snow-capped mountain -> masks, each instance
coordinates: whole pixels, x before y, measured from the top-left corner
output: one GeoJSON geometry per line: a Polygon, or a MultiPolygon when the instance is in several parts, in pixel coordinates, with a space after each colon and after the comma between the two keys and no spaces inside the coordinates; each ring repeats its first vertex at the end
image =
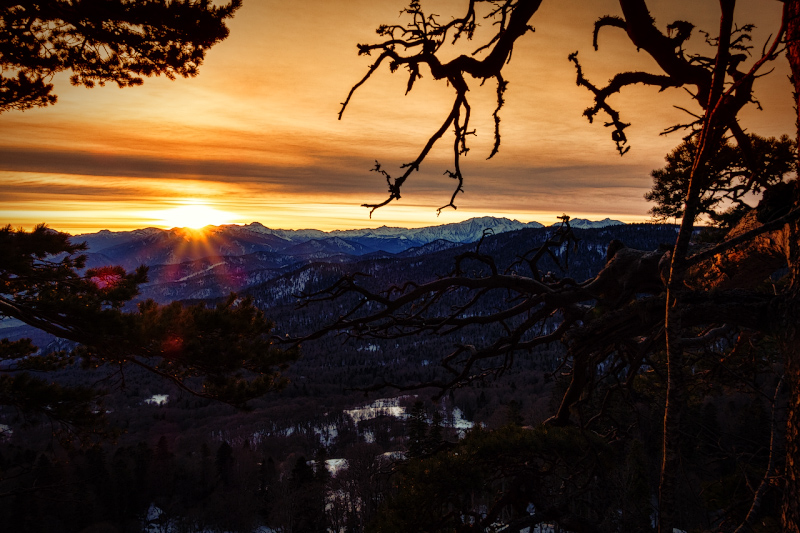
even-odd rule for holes
{"type": "Polygon", "coordinates": [[[543,227],[537,222],[524,223],[506,218],[480,217],[457,223],[419,228],[380,227],[368,229],[323,231],[314,229],[296,230],[270,229],[257,222],[241,226],[233,225],[209,226],[200,231],[178,228],[167,230],[151,228],[122,232],[103,231],[75,236],[72,242],[87,242],[90,254],[99,254],[115,263],[130,267],[140,264],[173,264],[212,256],[243,255],[260,251],[282,251],[298,245],[306,245],[290,253],[345,253],[359,255],[380,251],[397,253],[438,240],[465,243],[478,241],[487,229],[496,234],[527,228],[543,227]]]}
{"type": "Polygon", "coordinates": [[[299,243],[284,249],[283,252],[289,255],[296,256],[302,256],[312,254],[335,254],[364,255],[378,250],[362,244],[354,240],[345,239],[338,237],[328,237],[330,238],[314,239],[299,243]]]}
{"type": "MultiPolygon", "coordinates": [[[[155,228],[125,232],[109,232],[105,230],[95,234],[78,235],[72,238],[72,242],[86,242],[89,247],[90,257],[96,254],[128,269],[142,265],[176,264],[214,256],[238,256],[257,252],[282,250],[292,243],[273,235],[237,230],[238,226],[206,227],[202,232],[189,229],[175,228],[168,230],[162,230],[155,228]]],[[[92,259],[92,264],[99,262],[92,259]]]]}
{"type": "MultiPolygon", "coordinates": [[[[437,241],[447,241],[460,244],[478,241],[486,232],[496,234],[528,228],[543,228],[539,222],[524,223],[506,218],[481,217],[455,223],[419,228],[382,227],[366,229],[323,231],[314,229],[296,230],[271,229],[257,222],[241,226],[235,225],[209,226],[200,231],[183,228],[167,230],[152,228],[121,232],[104,231],[74,236],[72,242],[87,242],[90,266],[117,264],[129,269],[142,265],[178,264],[210,257],[240,256],[260,252],[279,252],[295,257],[304,256],[308,259],[340,254],[359,256],[374,253],[396,254],[437,241]]],[[[595,222],[575,218],[571,224],[576,228],[595,228],[623,223],[607,219],[595,222]]]]}
{"type": "MultiPolygon", "coordinates": [[[[475,250],[475,243],[459,244],[446,241],[435,242],[388,257],[358,256],[343,260],[339,257],[329,260],[299,263],[265,283],[245,289],[242,293],[251,295],[262,309],[295,305],[297,295],[321,290],[332,285],[343,276],[358,273],[364,275],[359,281],[372,290],[379,290],[394,286],[402,286],[409,281],[420,283],[436,279],[452,271],[457,256],[475,250]]],[[[609,243],[616,239],[635,249],[649,250],[657,248],[659,244],[674,241],[676,226],[661,224],[635,224],[631,225],[614,225],[602,228],[576,229],[577,243],[552,248],[553,255],[545,255],[537,266],[541,272],[550,272],[582,282],[597,273],[605,265],[609,243]]],[[[481,245],[480,251],[493,259],[500,272],[515,264],[514,271],[529,276],[528,263],[519,261],[520,257],[530,257],[532,252],[552,237],[553,228],[531,228],[513,232],[506,232],[488,237],[481,245]]],[[[461,266],[470,269],[488,268],[484,263],[467,261],[461,266]]],[[[327,319],[334,319],[341,309],[334,304],[326,312],[332,313],[327,319]]],[[[304,327],[296,322],[286,331],[298,331],[304,327]]],[[[281,319],[292,321],[291,313],[281,313],[281,319]]],[[[312,325],[320,322],[312,320],[306,323],[312,325]]]]}
{"type": "Polygon", "coordinates": [[[410,248],[396,255],[404,257],[417,257],[444,250],[460,246],[461,244],[442,239],[439,239],[421,246],[410,248]]]}
{"type": "Polygon", "coordinates": [[[506,218],[488,217],[477,217],[462,222],[419,228],[405,228],[381,226],[377,228],[345,230],[335,230],[328,232],[313,229],[295,230],[270,229],[257,222],[240,227],[249,231],[273,235],[294,242],[304,242],[314,239],[323,239],[333,237],[358,242],[366,246],[395,253],[401,250],[391,250],[380,246],[381,243],[391,243],[389,247],[397,247],[399,243],[404,244],[403,249],[426,244],[436,240],[446,240],[459,243],[475,242],[481,238],[485,229],[491,229],[495,234],[527,228],[539,228],[544,226],[537,222],[524,223],[506,218]]]}
{"type": "Polygon", "coordinates": [[[164,230],[152,227],[130,231],[114,232],[107,230],[102,230],[96,233],[79,235],[72,239],[75,242],[86,242],[92,252],[96,252],[135,240],[146,239],[161,234],[164,230]]]}
{"type": "Polygon", "coordinates": [[[505,218],[485,217],[469,219],[463,222],[423,228],[412,231],[413,238],[426,244],[435,240],[447,240],[452,242],[463,243],[475,242],[483,236],[485,230],[490,230],[495,234],[527,228],[542,228],[542,224],[536,222],[522,223],[516,220],[510,220],[505,218]]]}
{"type": "MultiPolygon", "coordinates": [[[[592,221],[587,219],[575,218],[569,220],[570,226],[573,228],[583,229],[600,228],[617,225],[623,225],[624,223],[620,221],[607,218],[599,221],[592,221]]],[[[557,226],[561,224],[559,221],[551,226],[557,226]]]]}
{"type": "MultiPolygon", "coordinates": [[[[168,230],[149,228],[124,232],[104,231],[72,237],[72,242],[86,242],[89,248],[87,265],[94,267],[112,264],[131,270],[143,264],[150,267],[148,283],[142,286],[142,297],[151,297],[162,302],[178,299],[195,299],[216,298],[282,276],[290,269],[295,269],[318,262],[333,264],[363,260],[373,261],[420,257],[478,241],[485,234],[501,235],[513,231],[544,227],[536,222],[524,223],[506,218],[480,217],[457,223],[412,229],[389,227],[355,230],[339,230],[328,232],[317,230],[285,230],[268,228],[257,222],[241,226],[233,225],[209,226],[201,230],[175,228],[168,230]]],[[[619,222],[607,220],[594,222],[577,219],[572,222],[575,228],[605,227],[619,222]]]]}

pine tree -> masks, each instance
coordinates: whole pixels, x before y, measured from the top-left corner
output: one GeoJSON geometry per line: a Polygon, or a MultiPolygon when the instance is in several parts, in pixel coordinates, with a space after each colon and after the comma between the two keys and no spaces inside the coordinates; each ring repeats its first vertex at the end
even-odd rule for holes
{"type": "Polygon", "coordinates": [[[508,405],[507,424],[514,426],[520,427],[524,425],[524,418],[522,414],[522,408],[521,403],[516,400],[511,400],[508,405]]]}
{"type": "Polygon", "coordinates": [[[231,477],[234,461],[233,448],[224,440],[217,449],[215,463],[217,474],[224,485],[228,485],[231,481],[231,477]]]}
{"type": "Polygon", "coordinates": [[[3,2],[0,7],[0,74],[0,111],[21,110],[53,104],[57,99],[50,81],[58,72],[70,72],[71,84],[92,87],[96,84],[114,83],[120,87],[140,86],[145,76],[164,75],[170,79],[195,76],[209,48],[227,37],[228,31],[225,22],[241,5],[241,0],[232,0],[228,5],[216,5],[208,0],[149,0],[145,2],[133,2],[122,0],[105,0],[100,4],[93,2],[59,2],[3,2]]]}
{"type": "Polygon", "coordinates": [[[418,400],[411,407],[408,418],[406,422],[407,428],[407,443],[408,457],[413,458],[419,457],[424,454],[426,446],[426,437],[428,428],[424,403],[418,400]]]}
{"type": "Polygon", "coordinates": [[[325,521],[325,487],[304,456],[298,456],[290,475],[291,521],[291,532],[296,533],[322,533],[326,532],[325,521]]]}
{"type": "Polygon", "coordinates": [[[431,422],[428,434],[425,440],[427,453],[434,453],[444,441],[443,428],[443,417],[440,411],[435,406],[431,418],[431,422]]]}
{"type": "Polygon", "coordinates": [[[134,312],[122,309],[138,294],[138,287],[147,280],[147,268],[143,266],[130,273],[118,266],[86,269],[85,244],[73,244],[68,236],[40,225],[30,232],[4,227],[0,231],[0,316],[13,317],[53,335],[79,343],[79,348],[33,357],[37,350],[28,339],[0,342],[0,360],[4,373],[0,378],[0,405],[14,406],[28,418],[45,417],[72,431],[77,427],[94,431],[99,429],[104,410],[96,407],[103,391],[84,387],[64,387],[49,380],[30,376],[29,371],[46,372],[56,370],[81,360],[84,368],[113,365],[122,370],[130,366],[143,368],[198,396],[216,399],[242,406],[250,399],[280,388],[285,384],[279,371],[298,355],[296,350],[285,351],[274,348],[269,336],[273,324],[250,301],[233,295],[212,309],[202,304],[186,307],[178,303],[161,306],[150,300],[140,302],[134,312]]]}

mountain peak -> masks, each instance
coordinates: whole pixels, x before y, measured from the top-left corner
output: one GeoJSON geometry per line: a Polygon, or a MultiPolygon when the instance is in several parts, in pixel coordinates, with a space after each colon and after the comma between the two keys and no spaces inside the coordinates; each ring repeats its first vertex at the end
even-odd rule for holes
{"type": "MultiPolygon", "coordinates": [[[[487,230],[497,234],[529,228],[543,228],[538,222],[525,223],[504,217],[484,216],[471,218],[464,221],[420,228],[402,228],[383,225],[377,228],[324,231],[315,229],[287,230],[270,228],[256,221],[246,225],[208,226],[201,231],[188,228],[173,228],[169,230],[149,228],[120,232],[106,230],[74,237],[73,242],[87,242],[91,254],[101,253],[110,260],[129,268],[143,264],[171,264],[213,256],[237,256],[262,251],[296,254],[344,254],[358,256],[380,251],[396,254],[437,241],[461,244],[475,242],[482,238],[487,230]]],[[[606,218],[600,221],[571,219],[572,227],[581,229],[603,227],[623,223],[606,218]]]]}
{"type": "MultiPolygon", "coordinates": [[[[587,219],[577,218],[573,218],[569,221],[571,228],[583,229],[600,228],[617,225],[624,225],[624,223],[620,221],[607,218],[597,221],[592,221],[587,219]]],[[[552,225],[553,226],[559,225],[561,223],[559,222],[552,225]]]]}

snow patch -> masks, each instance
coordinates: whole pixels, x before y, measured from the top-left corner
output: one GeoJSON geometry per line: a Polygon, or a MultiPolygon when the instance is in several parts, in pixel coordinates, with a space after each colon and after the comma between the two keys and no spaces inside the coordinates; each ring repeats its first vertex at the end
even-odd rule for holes
{"type": "Polygon", "coordinates": [[[357,351],[361,351],[376,352],[380,351],[380,347],[378,345],[374,344],[368,344],[368,345],[357,348],[357,351]]]}
{"type": "Polygon", "coordinates": [[[340,458],[336,458],[334,459],[328,459],[325,461],[325,465],[330,474],[334,477],[342,470],[348,468],[348,463],[346,459],[340,458]]]}
{"type": "Polygon", "coordinates": [[[314,426],[313,429],[314,433],[319,436],[320,444],[326,447],[330,447],[335,441],[338,436],[338,430],[336,424],[330,424],[323,426],[314,426]]]}
{"type": "Polygon", "coordinates": [[[169,394],[155,394],[148,398],[142,401],[147,404],[156,405],[164,405],[168,402],[169,398],[169,394]]]}
{"type": "Polygon", "coordinates": [[[223,261],[210,265],[210,266],[203,270],[190,274],[179,279],[174,282],[181,282],[200,275],[210,271],[217,267],[226,263],[223,261]]]}
{"type": "Polygon", "coordinates": [[[452,411],[452,428],[460,430],[466,430],[474,428],[474,422],[467,420],[464,416],[462,411],[458,407],[454,407],[452,411]]]}
{"type": "Polygon", "coordinates": [[[384,399],[379,399],[366,406],[344,411],[346,415],[350,416],[355,423],[376,418],[380,416],[388,416],[401,417],[405,415],[405,408],[399,406],[399,398],[386,398],[384,399]]]}

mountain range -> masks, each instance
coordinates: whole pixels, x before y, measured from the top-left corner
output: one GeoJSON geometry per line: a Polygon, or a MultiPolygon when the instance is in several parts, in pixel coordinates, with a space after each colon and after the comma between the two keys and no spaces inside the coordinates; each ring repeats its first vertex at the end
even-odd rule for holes
{"type": "MultiPolygon", "coordinates": [[[[359,272],[368,275],[376,287],[433,279],[449,272],[457,255],[472,250],[489,229],[479,250],[494,257],[499,267],[504,268],[539,246],[552,234],[555,228],[498,218],[483,217],[459,223],[418,229],[382,228],[326,232],[315,230],[272,230],[258,223],[241,226],[209,226],[202,230],[149,228],[124,232],[104,231],[72,237],[73,242],[87,242],[87,267],[121,265],[130,270],[143,264],[148,266],[148,282],[140,286],[140,294],[133,303],[149,297],[162,304],[174,301],[211,301],[227,297],[232,292],[253,296],[257,304],[293,332],[327,320],[324,316],[306,316],[296,312],[296,295],[330,285],[343,275],[359,272]]],[[[583,280],[595,274],[604,265],[607,245],[613,238],[637,249],[655,249],[661,243],[674,243],[676,226],[660,224],[626,224],[607,220],[596,222],[572,220],[579,241],[573,246],[553,250],[561,265],[550,258],[544,259],[539,268],[583,280]]],[[[3,337],[35,336],[32,328],[18,324],[4,324],[3,337]]]]}
{"type": "MultiPolygon", "coordinates": [[[[464,222],[410,229],[384,226],[371,229],[337,230],[327,232],[314,229],[296,230],[270,229],[257,222],[246,225],[207,226],[201,230],[182,228],[165,229],[149,228],[123,232],[101,231],[97,233],[75,235],[72,242],[85,242],[88,246],[88,265],[118,264],[130,269],[142,265],[176,264],[216,256],[239,256],[260,252],[279,252],[293,257],[310,258],[316,254],[326,256],[339,253],[359,256],[379,252],[395,254],[440,240],[455,243],[466,243],[478,241],[487,231],[496,234],[528,228],[541,228],[545,226],[537,222],[524,223],[506,218],[482,217],[469,219],[464,222]]],[[[623,224],[607,218],[601,221],[574,219],[570,221],[573,228],[592,228],[623,224]]]]}
{"type": "MultiPolygon", "coordinates": [[[[320,265],[367,263],[423,258],[450,250],[449,256],[487,235],[487,243],[499,236],[524,231],[533,232],[543,238],[553,230],[536,222],[524,223],[506,218],[480,217],[458,223],[412,229],[387,227],[369,229],[324,231],[270,229],[257,222],[246,225],[209,226],[200,230],[177,228],[169,230],[150,228],[124,232],[104,231],[72,237],[73,242],[84,242],[88,245],[87,266],[121,265],[129,270],[143,264],[149,267],[149,282],[141,286],[141,298],[151,298],[161,303],[177,300],[205,300],[225,297],[231,292],[245,292],[251,288],[270,282],[289,287],[300,287],[296,279],[284,285],[292,275],[306,275],[308,269],[328,269],[320,265]]],[[[569,222],[577,231],[626,226],[621,222],[607,219],[600,221],[574,219],[569,222]]],[[[605,251],[605,243],[596,245],[605,251]]]]}
{"type": "MultiPolygon", "coordinates": [[[[538,222],[524,223],[506,218],[480,217],[457,223],[410,229],[384,226],[370,229],[322,231],[314,229],[298,230],[271,229],[257,222],[246,225],[207,226],[201,230],[185,228],[162,229],[148,228],[123,232],[101,231],[97,233],[77,235],[70,240],[87,244],[87,267],[120,265],[130,270],[142,265],[149,266],[149,282],[141,287],[142,297],[165,303],[174,300],[219,298],[261,284],[312,263],[351,263],[359,259],[374,260],[407,257],[418,257],[478,241],[485,235],[497,235],[525,229],[547,230],[538,222]]],[[[570,223],[577,228],[606,227],[623,223],[607,219],[597,222],[574,218],[570,223]]]]}

